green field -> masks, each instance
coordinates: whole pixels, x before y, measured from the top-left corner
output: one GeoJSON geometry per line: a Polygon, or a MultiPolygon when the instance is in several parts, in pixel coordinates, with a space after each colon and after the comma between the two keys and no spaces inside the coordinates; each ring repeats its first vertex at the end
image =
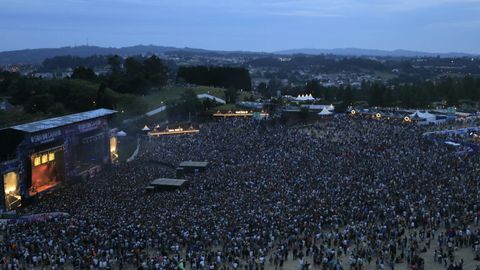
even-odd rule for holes
{"type": "MultiPolygon", "coordinates": [[[[189,89],[191,89],[197,94],[202,94],[204,93],[212,95],[225,100],[225,89],[221,88],[209,87],[204,86],[186,87],[181,87],[169,86],[171,87],[166,87],[157,92],[142,97],[143,101],[148,105],[148,109],[151,110],[157,108],[163,104],[167,102],[172,101],[179,99],[182,94],[189,89]]],[[[238,91],[238,101],[242,101],[246,98],[252,96],[255,98],[258,98],[249,92],[242,92],[238,91]]]]}
{"type": "Polygon", "coordinates": [[[149,110],[157,108],[163,104],[167,102],[172,101],[179,99],[182,94],[189,89],[191,89],[197,94],[207,93],[217,97],[223,99],[225,98],[224,89],[218,88],[199,86],[195,87],[166,87],[157,92],[144,96],[143,99],[148,106],[149,110]]]}

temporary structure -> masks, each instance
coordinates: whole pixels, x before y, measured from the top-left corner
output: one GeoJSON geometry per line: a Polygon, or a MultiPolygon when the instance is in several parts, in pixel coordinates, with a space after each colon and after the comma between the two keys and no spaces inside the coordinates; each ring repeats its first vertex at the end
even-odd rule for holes
{"type": "Polygon", "coordinates": [[[295,101],[313,101],[316,99],[310,94],[306,95],[308,94],[304,95],[298,95],[295,99],[295,101]]]}
{"type": "Polygon", "coordinates": [[[429,111],[422,112],[417,110],[417,111],[412,114],[410,114],[410,117],[416,119],[422,119],[427,121],[428,122],[437,120],[435,115],[428,112],[429,111]]]}
{"type": "Polygon", "coordinates": [[[318,113],[318,115],[323,116],[332,115],[333,113],[328,110],[329,109],[323,108],[321,112],[318,113]]]}
{"type": "Polygon", "coordinates": [[[150,131],[150,129],[146,124],[142,129],[142,131],[150,131]]]}
{"type": "Polygon", "coordinates": [[[123,137],[127,136],[127,133],[123,131],[120,131],[115,134],[119,137],[123,137]]]}

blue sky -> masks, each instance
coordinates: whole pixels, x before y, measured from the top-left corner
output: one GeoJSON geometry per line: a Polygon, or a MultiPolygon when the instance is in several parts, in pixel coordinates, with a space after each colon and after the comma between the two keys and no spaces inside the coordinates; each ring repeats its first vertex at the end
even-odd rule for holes
{"type": "Polygon", "coordinates": [[[0,0],[0,51],[31,48],[70,46],[87,44],[117,47],[144,44],[228,50],[272,51],[299,48],[343,48],[350,47],[376,49],[404,49],[434,52],[459,52],[480,53],[480,0],[221,0],[0,0]]]}

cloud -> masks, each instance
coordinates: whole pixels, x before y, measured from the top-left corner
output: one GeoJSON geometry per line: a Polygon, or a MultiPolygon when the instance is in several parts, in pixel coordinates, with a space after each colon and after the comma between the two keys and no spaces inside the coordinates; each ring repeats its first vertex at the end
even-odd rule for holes
{"type": "Polygon", "coordinates": [[[480,7],[480,0],[402,0],[398,1],[392,0],[385,1],[379,1],[375,5],[380,9],[384,10],[388,12],[398,12],[419,10],[432,8],[445,6],[450,5],[454,5],[457,7],[480,7]]]}
{"type": "Polygon", "coordinates": [[[50,0],[46,1],[38,0],[1,0],[3,7],[12,10],[24,9],[35,10],[62,10],[87,9],[92,11],[100,9],[106,12],[110,10],[129,10],[133,11],[140,10],[169,10],[180,13],[184,10],[190,10],[213,13],[218,12],[236,14],[242,14],[309,17],[339,17],[351,15],[358,16],[390,13],[407,12],[449,5],[468,8],[475,7],[480,8],[480,0],[50,0]]]}

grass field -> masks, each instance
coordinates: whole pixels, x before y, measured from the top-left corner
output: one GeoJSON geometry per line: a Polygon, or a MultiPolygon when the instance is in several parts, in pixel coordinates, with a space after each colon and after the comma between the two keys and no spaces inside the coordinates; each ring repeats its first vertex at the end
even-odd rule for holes
{"type": "MultiPolygon", "coordinates": [[[[167,102],[172,101],[179,99],[182,94],[189,89],[192,89],[197,95],[205,93],[215,96],[222,99],[225,99],[225,89],[221,88],[210,87],[202,86],[196,86],[192,87],[166,87],[158,92],[147,95],[143,97],[144,102],[148,105],[148,109],[151,110],[156,108],[162,105],[167,102]]],[[[238,100],[242,101],[246,98],[252,96],[256,99],[258,97],[249,92],[242,92],[238,91],[238,100]]]]}
{"type": "Polygon", "coordinates": [[[149,110],[156,108],[167,102],[172,101],[179,99],[182,94],[189,89],[191,89],[197,94],[207,93],[217,97],[223,99],[225,98],[224,89],[218,88],[199,86],[194,87],[166,87],[158,92],[147,95],[142,98],[147,104],[149,110]]]}

